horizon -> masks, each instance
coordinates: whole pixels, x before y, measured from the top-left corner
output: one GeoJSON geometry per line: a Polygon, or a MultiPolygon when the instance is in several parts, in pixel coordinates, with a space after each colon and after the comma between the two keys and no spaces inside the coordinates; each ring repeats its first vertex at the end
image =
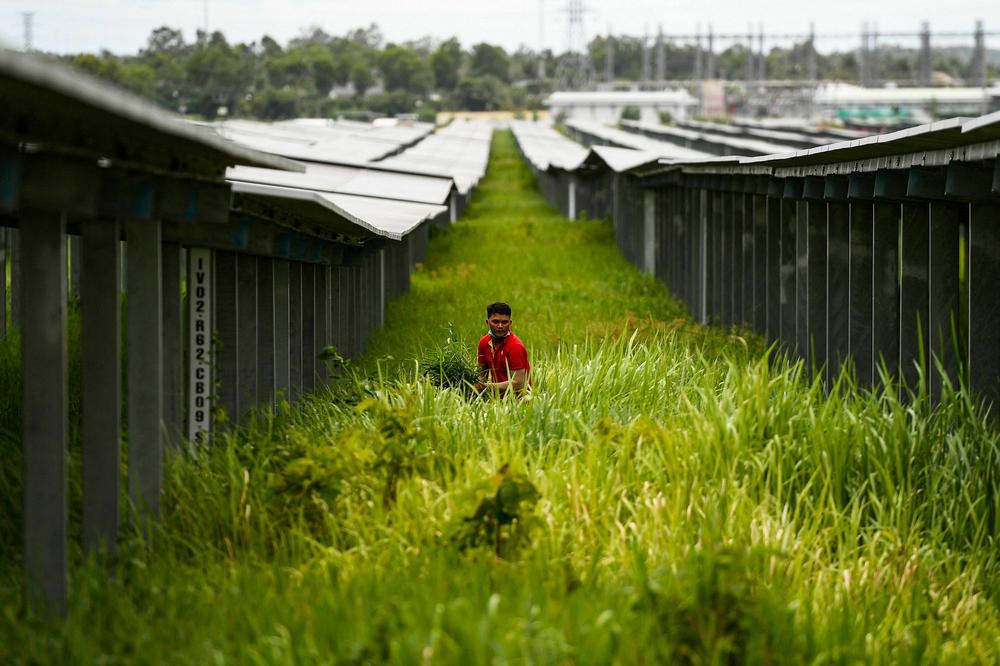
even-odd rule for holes
{"type": "MultiPolygon", "coordinates": [[[[455,12],[451,4],[435,0],[401,6],[384,0],[371,0],[362,7],[310,0],[297,0],[298,11],[289,11],[288,4],[267,0],[182,0],[170,3],[165,0],[78,0],[70,7],[60,6],[59,0],[32,0],[32,49],[57,54],[109,52],[125,56],[139,53],[153,29],[164,26],[181,30],[186,41],[195,41],[197,30],[219,31],[232,43],[253,43],[268,35],[283,45],[316,27],[333,36],[377,24],[386,44],[457,38],[465,49],[480,41],[498,45],[510,53],[522,48],[564,52],[569,42],[567,21],[561,0],[512,0],[500,8],[480,0],[463,3],[461,13],[455,12]]],[[[630,13],[608,0],[590,0],[583,20],[584,42],[606,35],[654,38],[661,24],[666,35],[706,35],[710,25],[716,35],[740,35],[742,40],[716,39],[715,52],[745,40],[748,30],[787,37],[766,40],[767,50],[792,44],[791,35],[806,36],[814,23],[819,54],[857,49],[864,23],[884,34],[900,32],[917,34],[924,20],[929,21],[932,33],[963,32],[964,37],[932,37],[932,48],[971,47],[975,22],[982,19],[987,34],[986,48],[1000,50],[1000,4],[988,8],[974,0],[956,0],[945,7],[920,8],[922,15],[908,19],[909,2],[892,0],[876,5],[860,0],[848,0],[834,8],[812,8],[812,16],[793,16],[780,9],[769,11],[760,7],[771,3],[742,3],[735,0],[718,0],[708,12],[702,7],[685,7],[666,12],[661,3],[639,0],[630,3],[630,13]]],[[[28,8],[8,5],[0,14],[0,42],[12,48],[25,46],[24,13],[28,8]]],[[[917,47],[917,38],[881,37],[880,46],[917,47]]]]}

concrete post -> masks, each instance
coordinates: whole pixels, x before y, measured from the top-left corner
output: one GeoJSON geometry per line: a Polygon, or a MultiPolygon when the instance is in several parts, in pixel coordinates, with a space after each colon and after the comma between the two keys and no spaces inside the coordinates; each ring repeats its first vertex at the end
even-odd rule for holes
{"type": "Polygon", "coordinates": [[[119,513],[121,417],[121,371],[120,226],[115,220],[84,220],[81,226],[81,293],[81,391],[82,409],[81,422],[83,507],[82,516],[84,549],[88,552],[104,552],[114,555],[119,527],[119,513]]]}
{"type": "Polygon", "coordinates": [[[129,496],[139,514],[158,519],[160,514],[160,495],[162,484],[162,434],[163,430],[162,281],[161,228],[159,221],[128,221],[125,226],[128,249],[127,265],[128,317],[127,339],[128,353],[128,390],[129,496]]]}
{"type": "Polygon", "coordinates": [[[68,405],[66,328],[67,256],[64,217],[59,213],[26,211],[21,214],[20,246],[16,256],[23,254],[24,272],[16,285],[19,298],[31,305],[20,312],[23,405],[22,410],[24,559],[26,595],[30,602],[51,613],[65,614],[67,589],[67,412],[68,405]]]}

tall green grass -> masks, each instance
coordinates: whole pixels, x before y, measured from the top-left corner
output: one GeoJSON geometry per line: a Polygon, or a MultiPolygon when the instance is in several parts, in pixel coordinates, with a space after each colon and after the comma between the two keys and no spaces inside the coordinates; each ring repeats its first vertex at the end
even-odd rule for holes
{"type": "Polygon", "coordinates": [[[19,606],[17,558],[0,569],[0,662],[353,663],[995,663],[999,655],[997,544],[1000,442],[964,391],[947,389],[935,408],[920,391],[901,402],[896,390],[868,393],[844,377],[828,392],[799,365],[765,353],[760,340],[741,332],[700,328],[652,278],[638,274],[616,253],[606,221],[568,222],[548,210],[515,152],[509,133],[496,136],[490,169],[465,220],[435,238],[408,294],[394,303],[366,358],[332,389],[264,415],[195,456],[169,459],[162,528],[148,536],[127,531],[115,562],[78,561],[73,568],[69,619],[57,623],[30,616],[19,606]],[[419,364],[455,339],[467,341],[470,358],[492,299],[513,304],[515,328],[532,355],[534,390],[529,398],[469,399],[461,388],[439,388],[419,364]],[[457,537],[484,499],[495,495],[504,465],[538,490],[538,500],[518,522],[527,538],[508,549],[463,548],[457,537]]]}

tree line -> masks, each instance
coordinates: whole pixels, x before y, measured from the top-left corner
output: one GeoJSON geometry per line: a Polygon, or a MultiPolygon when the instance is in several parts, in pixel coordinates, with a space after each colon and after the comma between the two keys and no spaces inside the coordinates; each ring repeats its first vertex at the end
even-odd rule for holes
{"type": "MultiPolygon", "coordinates": [[[[187,41],[180,30],[165,26],[152,31],[145,46],[135,55],[119,55],[108,52],[62,56],[73,65],[178,112],[211,120],[221,115],[273,119],[307,116],[323,117],[359,111],[389,114],[412,113],[429,120],[440,110],[458,109],[475,111],[537,109],[555,86],[562,55],[522,47],[512,52],[483,41],[465,49],[456,37],[443,40],[428,38],[403,43],[386,42],[376,24],[335,36],[315,27],[282,45],[268,35],[249,43],[230,43],[222,32],[197,32],[193,41],[187,41]]],[[[767,78],[805,78],[805,43],[773,48],[764,55],[767,78]]],[[[624,36],[614,38],[613,80],[639,80],[643,67],[643,39],[624,36]]],[[[695,75],[697,52],[693,45],[666,43],[665,48],[667,79],[691,79],[695,75]]],[[[853,52],[816,55],[820,79],[855,80],[858,65],[853,52]]],[[[746,75],[748,52],[744,45],[734,45],[714,55],[717,77],[739,81],[746,75]]],[[[884,49],[881,62],[883,79],[913,79],[914,53],[899,49],[884,49]]],[[[935,52],[935,70],[959,80],[969,76],[967,61],[943,52],[935,52]]],[[[590,62],[597,80],[606,76],[607,37],[595,37],[588,46],[590,62]]],[[[655,71],[655,51],[646,50],[648,71],[655,71]]]]}

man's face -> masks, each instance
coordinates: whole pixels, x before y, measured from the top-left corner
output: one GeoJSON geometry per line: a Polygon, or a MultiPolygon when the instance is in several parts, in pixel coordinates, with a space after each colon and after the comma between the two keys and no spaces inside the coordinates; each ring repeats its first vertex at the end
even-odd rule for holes
{"type": "Polygon", "coordinates": [[[488,316],[487,322],[492,332],[495,336],[502,337],[506,336],[512,322],[511,316],[495,313],[488,316]]]}

